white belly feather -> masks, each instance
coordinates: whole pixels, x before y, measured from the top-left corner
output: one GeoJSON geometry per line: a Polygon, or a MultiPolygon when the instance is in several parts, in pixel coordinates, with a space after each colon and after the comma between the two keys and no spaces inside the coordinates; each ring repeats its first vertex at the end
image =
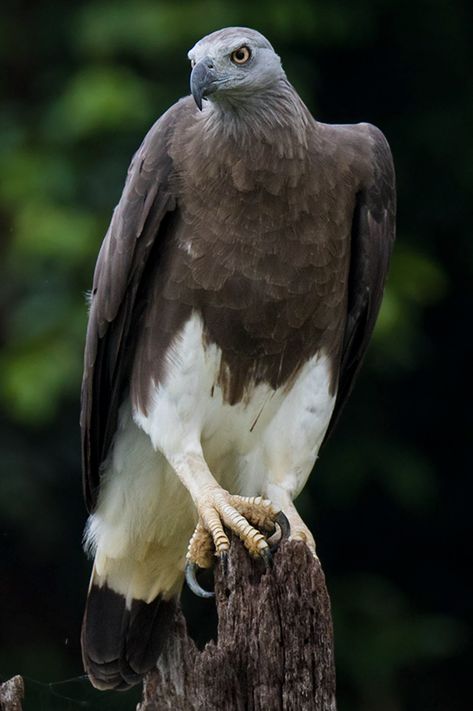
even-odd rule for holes
{"type": "Polygon", "coordinates": [[[204,346],[202,320],[194,313],[170,349],[165,383],[153,388],[148,414],[136,410],[132,415],[129,400],[122,405],[119,427],[112,452],[105,466],[97,510],[89,521],[87,536],[88,545],[97,552],[96,567],[99,574],[107,569],[108,581],[113,560],[117,572],[111,587],[134,597],[149,598],[158,590],[180,585],[187,543],[196,521],[196,512],[189,495],[167,462],[166,457],[192,450],[197,444],[201,445],[210,470],[219,483],[230,492],[245,495],[264,494],[272,484],[283,487],[293,499],[303,487],[312,468],[332,414],[335,398],[329,393],[330,373],[327,357],[319,354],[305,364],[290,389],[283,387],[275,391],[265,384],[259,384],[237,405],[226,404],[217,381],[220,365],[220,351],[216,345],[204,346]],[[123,560],[141,560],[143,569],[131,590],[121,590],[123,560]]]}
{"type": "Polygon", "coordinates": [[[239,488],[232,493],[260,493],[268,476],[284,477],[293,468],[295,459],[306,463],[303,471],[299,471],[292,495],[297,495],[304,484],[312,466],[331,417],[335,399],[329,394],[330,374],[327,359],[319,354],[305,364],[290,389],[282,387],[275,391],[266,384],[255,386],[242,401],[234,405],[224,402],[222,388],[217,384],[222,355],[215,344],[204,346],[202,320],[195,313],[186,324],[170,350],[168,357],[168,372],[165,383],[153,389],[149,411],[146,415],[138,411],[134,413],[135,422],[148,434],[155,449],[165,453],[183,452],[197,441],[201,443],[209,468],[220,483],[239,488]],[[258,460],[259,470],[253,468],[247,477],[248,460],[258,460]],[[268,471],[269,462],[276,466],[277,471],[268,471]]]}

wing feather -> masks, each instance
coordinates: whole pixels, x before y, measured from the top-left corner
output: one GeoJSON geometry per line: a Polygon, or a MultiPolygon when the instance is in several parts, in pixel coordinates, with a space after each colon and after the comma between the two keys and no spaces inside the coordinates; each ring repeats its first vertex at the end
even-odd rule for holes
{"type": "Polygon", "coordinates": [[[368,147],[371,158],[371,168],[369,176],[358,195],[352,226],[347,316],[341,359],[336,405],[325,439],[326,440],[334,429],[352,389],[366,352],[380,308],[395,236],[395,221],[396,201],[394,168],[390,148],[383,134],[374,126],[362,123],[358,128],[364,151],[368,147]]]}
{"type": "Polygon", "coordinates": [[[155,243],[161,241],[167,215],[176,207],[170,183],[173,165],[169,152],[169,145],[175,126],[177,104],[165,113],[152,127],[131,162],[124,189],[101,247],[95,269],[85,349],[81,404],[81,421],[84,495],[89,512],[95,507],[100,477],[100,467],[106,457],[117,426],[118,412],[122,400],[133,353],[134,340],[133,336],[140,314],[143,299],[141,295],[146,266],[155,243]]]}

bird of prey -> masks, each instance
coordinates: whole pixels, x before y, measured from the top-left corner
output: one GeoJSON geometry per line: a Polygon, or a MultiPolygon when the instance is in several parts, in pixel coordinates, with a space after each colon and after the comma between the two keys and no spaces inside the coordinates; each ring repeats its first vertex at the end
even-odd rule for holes
{"type": "Polygon", "coordinates": [[[394,235],[395,189],[391,154],[383,134],[371,124],[329,125],[316,121],[286,77],[280,59],[267,39],[252,28],[224,28],[203,38],[189,51],[191,95],[178,101],[153,125],[131,162],[125,186],[99,254],[94,275],[86,343],[81,417],[85,498],[90,515],[84,539],[94,561],[82,633],[83,662],[93,684],[100,689],[124,689],[136,683],[156,663],[169,620],[183,584],[186,561],[190,586],[202,594],[195,576],[196,567],[208,567],[229,549],[228,530],[235,533],[253,556],[269,557],[268,535],[290,527],[290,538],[303,540],[315,554],[315,540],[292,503],[305,484],[321,447],[346,401],[369,342],[381,302],[394,235]]]}

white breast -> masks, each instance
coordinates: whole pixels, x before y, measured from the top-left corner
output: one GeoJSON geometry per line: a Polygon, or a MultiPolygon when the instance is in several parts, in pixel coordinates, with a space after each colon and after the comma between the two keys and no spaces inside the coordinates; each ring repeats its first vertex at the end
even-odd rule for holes
{"type": "Polygon", "coordinates": [[[168,355],[167,379],[158,386],[151,384],[150,412],[131,411],[130,401],[123,402],[113,448],[104,464],[97,509],[88,522],[86,544],[95,555],[95,570],[99,580],[131,599],[152,600],[159,592],[168,596],[176,593],[181,586],[187,545],[196,522],[196,510],[189,494],[168,462],[201,448],[212,475],[230,492],[243,495],[284,496],[295,497],[302,488],[312,468],[332,413],[335,398],[329,394],[330,373],[327,358],[319,355],[306,363],[290,388],[273,389],[261,383],[246,394],[245,401],[232,406],[225,402],[218,381],[221,353],[215,345],[204,345],[202,320],[195,314],[185,325],[168,355]]]}
{"type": "Polygon", "coordinates": [[[222,389],[218,383],[221,361],[221,350],[214,344],[204,345],[202,319],[195,313],[185,325],[169,351],[167,373],[164,383],[152,386],[149,411],[146,415],[138,410],[134,412],[134,420],[149,436],[155,449],[170,455],[192,450],[197,442],[201,444],[210,470],[218,480],[236,493],[260,493],[268,476],[294,478],[294,496],[302,487],[313,465],[332,413],[335,399],[329,392],[330,374],[327,358],[319,354],[306,363],[290,388],[282,387],[275,391],[266,384],[259,384],[249,391],[243,401],[231,406],[224,401],[222,389]]]}

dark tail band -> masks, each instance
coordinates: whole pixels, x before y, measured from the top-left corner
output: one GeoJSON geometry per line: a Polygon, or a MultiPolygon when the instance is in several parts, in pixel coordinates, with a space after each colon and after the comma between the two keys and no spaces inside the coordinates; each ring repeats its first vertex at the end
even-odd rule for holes
{"type": "Polygon", "coordinates": [[[99,586],[93,583],[90,588],[82,627],[81,640],[84,667],[93,685],[99,689],[125,690],[140,682],[143,675],[155,667],[165,639],[173,618],[176,602],[172,600],[166,601],[159,597],[149,603],[135,599],[128,608],[125,597],[109,588],[106,584],[99,586]]]}

